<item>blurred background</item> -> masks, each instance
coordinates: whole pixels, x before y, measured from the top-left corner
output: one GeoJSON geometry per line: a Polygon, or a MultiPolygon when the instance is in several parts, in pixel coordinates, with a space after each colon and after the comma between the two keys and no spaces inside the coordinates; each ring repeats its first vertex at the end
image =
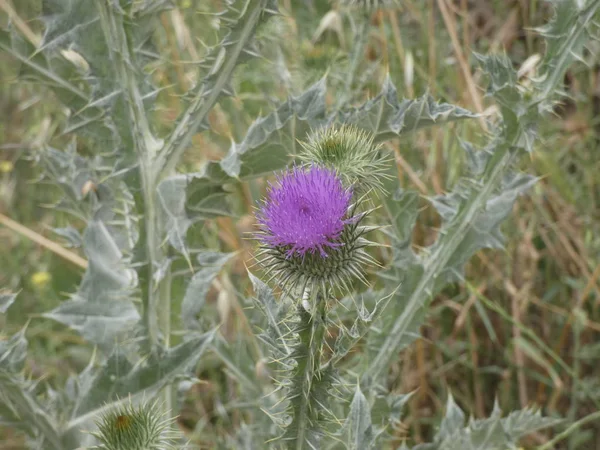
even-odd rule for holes
{"type": "MultiPolygon", "coordinates": [[[[429,440],[442,413],[449,390],[461,406],[478,418],[488,416],[496,399],[504,412],[537,404],[545,413],[574,420],[597,410],[600,403],[600,156],[600,65],[597,40],[565,77],[565,95],[542,127],[534,154],[522,161],[522,169],[541,178],[535,187],[518,202],[504,228],[508,240],[505,251],[482,251],[467,264],[466,285],[449,288],[436,298],[422,331],[422,338],[403,353],[390,378],[406,393],[418,388],[407,409],[406,419],[397,435],[414,443],[429,440]],[[567,364],[566,368],[547,356],[551,349],[567,364]]],[[[77,334],[39,315],[50,310],[75,289],[83,273],[82,265],[66,259],[38,242],[41,235],[68,247],[79,256],[77,231],[82,226],[55,207],[59,192],[41,181],[36,159],[46,144],[63,148],[70,139],[60,134],[65,112],[48,89],[29,82],[18,61],[0,52],[0,287],[21,294],[6,316],[0,314],[0,340],[27,324],[30,347],[27,366],[33,377],[58,388],[70,373],[80,371],[88,363],[92,350],[77,334]],[[60,236],[51,229],[68,227],[60,236]]],[[[401,97],[411,98],[429,92],[434,98],[493,116],[494,106],[485,96],[485,84],[472,53],[507,52],[525,82],[535,74],[537,56],[544,53],[544,45],[534,29],[551,19],[550,4],[537,0],[402,0],[397,7],[369,12],[370,30],[354,83],[358,90],[357,103],[377,94],[388,72],[401,97]]],[[[262,55],[235,72],[235,96],[223,99],[210,115],[211,131],[198,136],[185,158],[184,170],[195,171],[204,161],[222,158],[232,139],[240,141],[249,125],[261,112],[266,114],[289,95],[296,95],[328,73],[329,105],[338,103],[353,64],[349,58],[360,11],[323,0],[280,0],[281,14],[259,30],[258,43],[262,55]]],[[[163,14],[154,38],[164,63],[151,68],[155,83],[162,88],[153,114],[157,134],[165,134],[182,108],[182,94],[199,79],[195,62],[223,34],[217,18],[209,13],[221,10],[221,0],[176,0],[176,8],[163,14]]],[[[462,173],[463,155],[458,138],[480,143],[487,141],[480,120],[474,120],[427,129],[387,144],[395,156],[402,187],[419,191],[425,197],[441,193],[453,185],[462,173]]],[[[221,415],[218,405],[235,394],[218,361],[207,358],[197,374],[205,382],[191,389],[178,422],[184,430],[196,430],[195,439],[202,448],[211,448],[212,439],[237,425],[221,415]]],[[[253,245],[243,237],[252,227],[252,206],[259,195],[254,186],[244,186],[240,217],[217,219],[192,232],[224,251],[240,251],[230,270],[232,276],[242,276],[253,245]]],[[[37,17],[42,13],[41,0],[0,0],[0,27],[13,26],[33,40],[43,32],[37,17]]],[[[414,243],[416,248],[433,242],[440,222],[436,212],[423,200],[414,243]]],[[[589,424],[561,448],[600,449],[600,424],[589,424]]],[[[248,333],[232,308],[219,311],[230,335],[248,333]]],[[[0,449],[23,449],[21,437],[0,427],[0,449]]],[[[174,302],[181,301],[183,286],[175,284],[174,302]]],[[[532,446],[544,441],[533,434],[525,444],[532,446]]],[[[216,294],[207,307],[217,309],[216,294]]]]}

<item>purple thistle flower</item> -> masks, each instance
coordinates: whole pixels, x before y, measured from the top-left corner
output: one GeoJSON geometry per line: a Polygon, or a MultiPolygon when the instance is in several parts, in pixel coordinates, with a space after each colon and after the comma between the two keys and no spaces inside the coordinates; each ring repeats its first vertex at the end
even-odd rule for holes
{"type": "Polygon", "coordinates": [[[296,254],[300,256],[318,251],[322,257],[327,257],[326,248],[334,248],[342,245],[337,242],[346,224],[351,223],[354,219],[346,217],[353,191],[344,188],[342,182],[333,170],[312,165],[309,169],[295,167],[279,176],[275,184],[270,183],[267,197],[257,217],[262,229],[260,238],[265,244],[275,247],[289,247],[285,254],[288,258],[296,254]]]}

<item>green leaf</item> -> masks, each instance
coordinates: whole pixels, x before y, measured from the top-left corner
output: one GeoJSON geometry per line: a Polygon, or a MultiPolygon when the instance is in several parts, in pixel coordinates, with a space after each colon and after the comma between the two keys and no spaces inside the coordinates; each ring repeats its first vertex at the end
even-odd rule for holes
{"type": "Polygon", "coordinates": [[[455,402],[452,395],[449,394],[447,402],[445,415],[441,423],[437,438],[442,440],[452,436],[464,427],[465,417],[463,412],[455,402]]]}
{"type": "Polygon", "coordinates": [[[81,375],[79,383],[83,387],[78,400],[78,405],[71,415],[71,419],[67,426],[68,429],[74,429],[91,417],[95,417],[100,411],[109,409],[118,405],[129,396],[136,397],[155,394],[159,390],[178,376],[183,376],[195,366],[214,338],[214,331],[203,334],[191,334],[186,341],[159,354],[150,356],[134,363],[121,347],[115,347],[112,354],[104,364],[95,371],[86,371],[81,375]]]}
{"type": "Polygon", "coordinates": [[[105,300],[101,302],[95,302],[78,299],[74,299],[62,303],[56,308],[43,316],[62,323],[77,331],[87,340],[94,343],[110,346],[116,344],[119,337],[123,332],[128,330],[140,319],[140,315],[131,301],[123,300],[105,300]]]}
{"type": "Polygon", "coordinates": [[[348,415],[340,432],[344,438],[347,449],[354,450],[367,450],[373,448],[377,437],[371,421],[371,415],[369,403],[360,388],[357,384],[348,415]]]}
{"type": "Polygon", "coordinates": [[[32,385],[24,381],[18,376],[11,374],[0,369],[0,413],[15,426],[22,429],[32,438],[37,441],[40,448],[59,450],[64,450],[64,446],[61,440],[57,425],[53,419],[38,401],[33,393],[32,385]]]}
{"type": "Polygon", "coordinates": [[[123,256],[116,243],[103,222],[94,220],[89,223],[84,236],[84,248],[87,255],[89,264],[78,291],[73,295],[71,300],[64,302],[51,312],[45,314],[46,317],[56,320],[78,331],[91,342],[109,346],[114,345],[119,333],[130,328],[132,324],[139,320],[139,315],[136,308],[128,297],[137,283],[137,277],[136,272],[128,268],[123,256]]]}
{"type": "MultiPolygon", "coordinates": [[[[529,175],[518,173],[508,173],[502,181],[496,193],[488,198],[483,208],[472,217],[469,227],[462,240],[448,260],[445,267],[440,273],[436,281],[437,285],[441,287],[455,281],[462,280],[464,264],[479,250],[485,248],[503,248],[504,238],[499,227],[503,221],[510,213],[517,198],[537,182],[537,178],[529,175]]],[[[464,199],[472,197],[479,187],[478,183],[472,183],[465,179],[449,194],[435,197],[431,199],[433,205],[441,216],[444,222],[441,230],[441,234],[452,234],[451,222],[464,203],[464,199]]],[[[440,250],[444,240],[440,240],[430,248],[432,253],[440,250]]]]}
{"type": "Polygon", "coordinates": [[[530,408],[511,412],[508,416],[502,419],[502,425],[511,440],[515,441],[529,434],[544,428],[553,427],[563,422],[561,419],[541,416],[541,410],[537,410],[530,408]]]}
{"type": "Polygon", "coordinates": [[[272,0],[244,0],[237,4],[230,4],[230,7],[222,17],[223,22],[229,26],[230,30],[222,41],[209,56],[207,63],[210,67],[208,74],[195,90],[193,98],[188,108],[178,120],[174,129],[166,139],[165,144],[159,154],[156,163],[158,170],[168,174],[173,170],[182,154],[189,145],[194,134],[203,129],[207,129],[207,118],[209,112],[223,93],[230,93],[229,85],[234,69],[246,56],[255,56],[255,52],[251,44],[255,32],[259,24],[271,16],[277,13],[277,3],[272,0]]]}
{"type": "Polygon", "coordinates": [[[373,291],[369,289],[366,292],[356,295],[356,299],[357,317],[349,330],[340,323],[339,334],[335,341],[333,348],[333,354],[327,364],[336,367],[339,362],[372,330],[373,323],[381,316],[386,309],[393,295],[393,292],[386,295],[384,291],[373,291]],[[364,303],[376,303],[371,311],[368,310],[364,303]]]}
{"type": "Polygon", "coordinates": [[[253,396],[261,390],[252,364],[242,364],[241,362],[249,358],[249,354],[240,355],[235,352],[233,346],[221,337],[217,337],[211,345],[210,349],[219,359],[225,366],[229,375],[244,387],[244,394],[249,394],[249,396],[253,396]]]}
{"type": "Polygon", "coordinates": [[[182,175],[174,175],[163,180],[158,184],[157,195],[160,207],[162,229],[166,231],[167,239],[172,246],[189,260],[189,256],[186,241],[186,234],[190,226],[196,222],[212,218],[231,214],[227,198],[227,193],[221,185],[229,181],[228,177],[220,169],[217,163],[207,163],[200,172],[182,175]]]}
{"type": "MultiPolygon", "coordinates": [[[[196,272],[188,284],[182,303],[181,310],[181,318],[182,322],[187,329],[198,329],[199,325],[197,317],[205,303],[207,294],[213,281],[226,263],[234,254],[220,254],[215,258],[216,254],[210,253],[213,258],[212,264],[208,267],[205,267],[196,272]]],[[[202,259],[202,252],[198,257],[202,259]]]]}
{"type": "Polygon", "coordinates": [[[261,330],[258,337],[267,347],[272,356],[277,359],[288,357],[292,353],[286,340],[287,330],[285,327],[284,319],[288,312],[288,306],[283,302],[278,303],[275,298],[273,293],[269,286],[249,272],[247,272],[254,290],[253,303],[266,319],[266,325],[265,330],[261,330]]]}
{"type": "Polygon", "coordinates": [[[5,341],[3,340],[0,341],[0,369],[12,373],[17,373],[23,370],[27,354],[28,343],[25,337],[25,328],[16,333],[9,339],[5,341]]]}
{"type": "Polygon", "coordinates": [[[376,97],[368,101],[360,107],[346,111],[342,111],[335,117],[335,121],[353,124],[374,134],[376,141],[385,141],[421,128],[459,120],[478,117],[477,115],[467,110],[457,106],[445,103],[438,103],[428,94],[416,99],[399,101],[396,88],[388,75],[383,85],[381,93],[376,97]]]}
{"type": "Polygon", "coordinates": [[[538,86],[541,90],[540,97],[543,101],[547,100],[556,88],[560,86],[564,78],[564,74],[574,61],[581,58],[582,52],[586,43],[593,34],[592,27],[598,27],[594,22],[594,18],[600,6],[600,0],[553,0],[554,10],[554,15],[551,21],[537,30],[546,40],[546,53],[542,61],[542,74],[538,86]]]}
{"type": "Polygon", "coordinates": [[[6,313],[8,309],[14,302],[17,296],[17,294],[5,292],[1,292],[3,293],[0,293],[0,313],[6,313]]]}
{"type": "Polygon", "coordinates": [[[291,97],[273,112],[266,116],[258,119],[250,126],[243,141],[238,144],[233,142],[228,154],[221,162],[221,167],[225,173],[234,178],[254,178],[286,166],[289,161],[289,157],[299,153],[298,140],[305,139],[310,130],[324,120],[326,86],[324,77],[297,97],[291,97]]]}
{"type": "Polygon", "coordinates": [[[374,336],[370,345],[375,355],[363,377],[362,386],[373,384],[372,376],[379,377],[384,373],[394,355],[413,340],[421,324],[433,295],[450,282],[461,280],[464,264],[480,248],[499,248],[503,242],[499,227],[501,222],[509,213],[516,198],[535,181],[533,177],[510,172],[515,153],[501,147],[488,160],[481,178],[462,178],[450,194],[431,199],[444,221],[438,240],[416,259],[406,244],[389,271],[383,275],[392,282],[402,283],[398,292],[399,300],[392,303],[398,306],[397,315],[391,314],[378,337],[374,336]]]}
{"type": "MultiPolygon", "coordinates": [[[[77,133],[92,141],[97,149],[102,148],[104,154],[120,152],[121,156],[131,152],[137,142],[132,141],[129,117],[129,98],[125,98],[131,87],[125,90],[120,71],[115,72],[113,65],[122,58],[127,58],[126,64],[137,69],[135,80],[130,80],[140,92],[140,97],[148,108],[156,94],[148,74],[140,69],[146,64],[154,60],[156,54],[150,40],[155,28],[158,13],[164,8],[144,2],[135,2],[131,13],[144,12],[135,16],[135,21],[127,20],[123,26],[127,33],[131,52],[125,51],[118,40],[121,36],[112,30],[106,34],[106,22],[102,21],[104,8],[97,4],[92,5],[86,0],[43,0],[45,33],[40,48],[23,48],[22,56],[34,56],[42,61],[34,67],[26,62],[42,81],[53,83],[64,80],[56,85],[59,98],[71,111],[65,133],[77,133]],[[60,76],[57,81],[53,74],[60,76]],[[136,7],[145,9],[136,11],[136,7]],[[46,65],[50,70],[43,70],[46,65]]],[[[119,19],[125,12],[122,8],[126,2],[121,5],[113,4],[107,8],[119,19]]]]}

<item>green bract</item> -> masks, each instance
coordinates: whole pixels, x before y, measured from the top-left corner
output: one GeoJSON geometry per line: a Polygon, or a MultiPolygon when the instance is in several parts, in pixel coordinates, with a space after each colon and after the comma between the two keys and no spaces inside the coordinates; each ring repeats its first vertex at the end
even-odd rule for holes
{"type": "Polygon", "coordinates": [[[373,135],[352,125],[342,125],[340,126],[330,126],[316,130],[309,137],[307,141],[301,143],[303,150],[298,156],[300,160],[306,163],[317,163],[334,169],[345,182],[359,192],[371,190],[379,191],[383,190],[383,180],[386,176],[386,167],[389,163],[389,158],[385,155],[381,145],[375,144],[373,135]]]}
{"type": "Polygon", "coordinates": [[[323,256],[318,252],[301,255],[288,255],[287,248],[262,244],[256,256],[259,263],[264,269],[269,280],[274,280],[283,291],[289,294],[296,294],[300,299],[305,291],[314,296],[317,292],[326,293],[332,289],[343,294],[350,293],[355,280],[368,284],[363,274],[366,266],[372,266],[378,263],[366,252],[366,248],[375,244],[364,238],[365,234],[377,227],[371,227],[360,224],[367,213],[363,213],[356,216],[355,220],[345,226],[339,238],[335,242],[337,247],[327,250],[327,256],[323,256]]]}
{"type": "Polygon", "coordinates": [[[92,433],[102,443],[98,448],[106,450],[167,450],[180,448],[175,446],[177,434],[173,427],[174,421],[167,412],[163,412],[157,402],[134,405],[130,402],[126,405],[108,412],[97,421],[98,430],[92,433]]]}

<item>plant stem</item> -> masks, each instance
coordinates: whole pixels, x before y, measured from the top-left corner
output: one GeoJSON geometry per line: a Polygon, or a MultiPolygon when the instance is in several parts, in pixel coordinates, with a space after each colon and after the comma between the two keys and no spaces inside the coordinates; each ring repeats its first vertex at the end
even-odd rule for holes
{"type": "Polygon", "coordinates": [[[298,314],[301,322],[295,327],[300,341],[291,357],[298,363],[294,370],[292,391],[294,395],[289,396],[293,411],[293,419],[288,428],[288,432],[285,437],[289,450],[300,450],[312,448],[310,443],[312,439],[311,433],[315,432],[319,422],[319,405],[324,399],[316,397],[315,385],[323,381],[324,374],[320,368],[320,364],[323,348],[326,325],[327,303],[325,296],[316,295],[316,308],[312,311],[307,311],[302,304],[298,305],[298,314]]]}
{"type": "MultiPolygon", "coordinates": [[[[424,264],[424,270],[419,282],[409,299],[406,306],[401,315],[395,322],[367,371],[363,374],[362,381],[369,383],[377,380],[387,368],[391,360],[397,351],[406,331],[412,322],[415,316],[431,296],[431,292],[436,278],[445,267],[452,256],[461,243],[469,229],[474,218],[479,213],[507,170],[514,160],[514,154],[510,149],[510,145],[499,149],[491,162],[491,168],[485,183],[466,207],[459,212],[448,226],[449,231],[440,238],[444,240],[427,259],[424,264]]],[[[513,141],[518,142],[518,135],[513,141]]]]}
{"type": "Polygon", "coordinates": [[[227,43],[222,43],[211,68],[208,77],[201,83],[189,107],[179,119],[174,129],[167,138],[163,147],[157,155],[155,166],[155,173],[158,179],[161,175],[167,175],[171,173],[185,150],[189,146],[192,137],[196,134],[206,121],[208,114],[230,81],[232,75],[246,46],[250,42],[268,4],[268,0],[248,0],[243,8],[243,12],[231,33],[225,39],[227,43]]]}
{"type": "MultiPolygon", "coordinates": [[[[138,85],[138,76],[142,74],[135,61],[135,53],[130,49],[122,15],[114,10],[108,1],[97,0],[96,4],[98,9],[105,38],[117,76],[121,84],[131,127],[131,137],[138,157],[143,200],[147,266],[147,293],[144,303],[143,315],[148,335],[149,346],[152,352],[156,352],[161,345],[160,334],[164,335],[164,345],[168,348],[170,329],[170,276],[165,276],[158,286],[154,286],[153,274],[155,269],[161,266],[165,256],[161,248],[161,232],[159,224],[156,201],[156,189],[158,180],[153,166],[154,160],[160,144],[153,136],[138,85]]],[[[171,397],[168,388],[165,395],[165,410],[171,411],[171,397]]]]}

